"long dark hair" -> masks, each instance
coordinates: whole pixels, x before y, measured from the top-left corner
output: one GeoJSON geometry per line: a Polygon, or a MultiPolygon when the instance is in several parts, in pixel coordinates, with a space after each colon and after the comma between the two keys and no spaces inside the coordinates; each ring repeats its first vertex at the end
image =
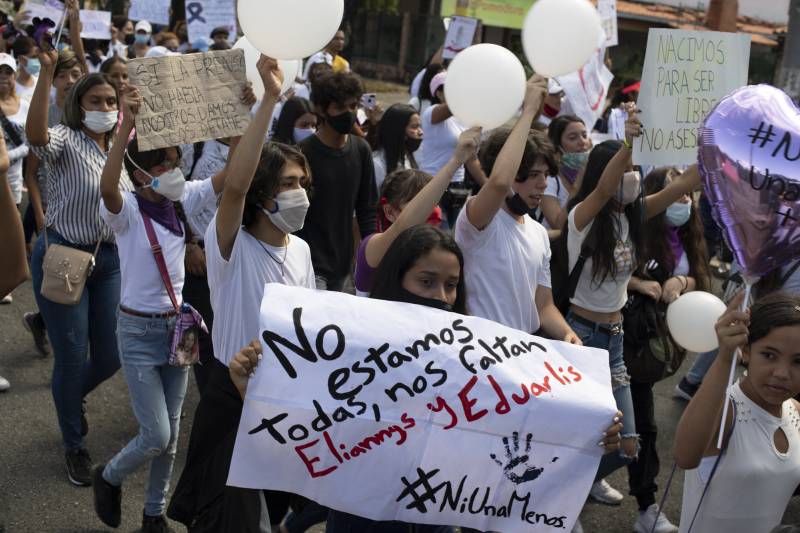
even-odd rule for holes
{"type": "Polygon", "coordinates": [[[406,302],[401,291],[403,278],[406,272],[410,270],[420,258],[426,255],[436,248],[456,255],[460,265],[459,279],[457,287],[457,296],[453,306],[453,311],[462,314],[466,314],[466,298],[463,269],[464,265],[463,256],[453,237],[449,234],[431,225],[423,224],[406,229],[394,241],[384,256],[373,276],[370,297],[385,300],[401,302],[406,302]]]}
{"type": "Polygon", "coordinates": [[[575,123],[580,123],[585,125],[582,119],[574,115],[561,115],[553,119],[548,127],[548,136],[553,146],[560,152],[562,152],[561,140],[565,131],[570,124],[575,123]]]}
{"type": "Polygon", "coordinates": [[[292,97],[284,103],[280,114],[276,124],[272,139],[275,141],[290,145],[296,144],[294,137],[294,126],[297,120],[305,114],[309,113],[313,114],[314,112],[310,102],[306,99],[301,97],[292,97]]]}
{"type": "Polygon", "coordinates": [[[242,224],[247,227],[251,226],[257,219],[257,215],[264,201],[275,197],[280,185],[280,174],[287,162],[292,162],[303,168],[308,179],[301,182],[301,186],[307,190],[311,188],[311,170],[303,153],[295,147],[286,144],[274,142],[268,142],[262,147],[260,159],[250,186],[245,198],[245,205],[242,220],[242,224]]]}
{"type": "Polygon", "coordinates": [[[800,326],[800,297],[780,292],[774,292],[757,300],[751,308],[751,321],[749,327],[748,346],[767,336],[772,329],[789,326],[800,326]]]}
{"type": "Polygon", "coordinates": [[[378,125],[375,150],[383,150],[387,175],[396,170],[400,165],[404,155],[410,161],[412,168],[419,168],[412,152],[406,149],[406,129],[413,115],[418,114],[411,106],[403,104],[394,104],[386,110],[378,125]]]}
{"type": "MultiPolygon", "coordinates": [[[[689,275],[696,280],[697,290],[709,291],[710,275],[708,265],[707,248],[703,234],[703,229],[699,211],[693,200],[689,221],[678,229],[678,234],[689,264],[689,275]]],[[[667,223],[665,213],[660,213],[645,222],[643,228],[644,234],[649,237],[642,242],[641,257],[641,264],[646,264],[651,260],[655,262],[657,275],[664,280],[670,277],[677,262],[666,235],[670,229],[667,223]]],[[[666,187],[668,178],[680,174],[675,167],[660,167],[650,172],[644,180],[644,195],[648,195],[657,193],[666,187]]]]}
{"type": "MultiPolygon", "coordinates": [[[[614,202],[608,201],[595,218],[591,230],[594,234],[595,249],[592,258],[592,279],[598,283],[602,283],[607,277],[615,278],[617,273],[614,253],[620,229],[614,215],[614,202]]],[[[568,203],[568,212],[581,202],[585,200],[597,186],[601,176],[606,167],[615,154],[622,148],[622,143],[618,141],[606,141],[594,147],[589,156],[581,186],[578,192],[568,203]]],[[[641,199],[625,206],[624,212],[629,224],[629,237],[631,241],[634,262],[638,261],[642,233],[643,217],[643,208],[641,199]]]]}
{"type": "Polygon", "coordinates": [[[376,207],[377,232],[383,232],[392,224],[386,217],[384,206],[388,204],[398,210],[402,205],[407,203],[419,193],[432,178],[428,173],[415,169],[402,169],[391,173],[386,178],[381,185],[379,193],[379,201],[376,207]]]}
{"type": "Polygon", "coordinates": [[[430,82],[435,75],[444,70],[444,66],[440,63],[433,63],[428,65],[422,78],[417,96],[421,103],[424,100],[434,101],[435,97],[430,93],[430,82]]]}

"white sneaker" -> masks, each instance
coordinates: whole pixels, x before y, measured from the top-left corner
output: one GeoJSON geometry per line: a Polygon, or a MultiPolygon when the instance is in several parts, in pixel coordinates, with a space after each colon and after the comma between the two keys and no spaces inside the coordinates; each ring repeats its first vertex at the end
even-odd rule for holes
{"type": "Polygon", "coordinates": [[[603,479],[593,484],[589,493],[589,497],[596,502],[607,505],[616,506],[620,505],[624,498],[623,494],[614,488],[603,479]]]}
{"type": "Polygon", "coordinates": [[[571,531],[571,533],[584,533],[581,523],[579,518],[575,523],[571,531]]]}
{"type": "Polygon", "coordinates": [[[1,376],[0,377],[0,392],[4,392],[10,388],[10,384],[8,380],[1,376]]]}
{"type": "Polygon", "coordinates": [[[634,526],[635,533],[649,533],[653,530],[653,533],[677,533],[680,529],[670,522],[663,513],[659,513],[659,509],[657,504],[653,504],[648,507],[646,511],[640,512],[639,517],[634,526]],[[655,522],[655,527],[652,526],[655,522]]]}
{"type": "Polygon", "coordinates": [[[0,304],[4,304],[5,305],[10,304],[13,302],[13,298],[12,294],[9,293],[1,299],[0,300],[0,304]]]}

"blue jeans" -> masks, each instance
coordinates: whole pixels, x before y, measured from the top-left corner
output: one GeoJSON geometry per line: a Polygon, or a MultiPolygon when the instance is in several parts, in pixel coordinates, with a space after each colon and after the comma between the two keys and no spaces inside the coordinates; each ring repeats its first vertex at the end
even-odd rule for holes
{"type": "Polygon", "coordinates": [[[128,387],[134,413],[140,426],[138,435],[129,442],[106,466],[103,472],[104,480],[119,487],[127,476],[149,461],[151,462],[149,479],[146,490],[144,511],[149,517],[163,514],[177,446],[181,410],[186,392],[189,367],[174,367],[167,364],[175,318],[148,318],[134,316],[119,310],[117,334],[123,369],[128,387]]]}
{"type": "MultiPolygon", "coordinates": [[[[101,383],[114,375],[120,366],[116,340],[116,326],[115,313],[120,299],[120,274],[118,254],[114,245],[102,243],[95,259],[95,266],[86,283],[82,297],[78,304],[73,306],[54,303],[40,294],[43,279],[44,239],[40,234],[32,252],[31,266],[34,292],[37,304],[46,326],[54,355],[54,362],[51,388],[64,446],[68,451],[84,447],[81,432],[81,407],[83,398],[101,383]]],[[[46,230],[50,244],[62,244],[92,253],[94,246],[77,246],[70,243],[53,230],[46,230]]]]}
{"type": "MultiPolygon", "coordinates": [[[[620,434],[622,438],[639,437],[636,433],[635,417],[630,386],[630,379],[625,364],[623,354],[623,333],[620,324],[600,324],[596,323],[592,326],[576,320],[576,316],[571,310],[567,315],[566,320],[581,340],[585,346],[607,350],[609,354],[610,375],[613,394],[618,410],[623,413],[623,427],[620,434]],[[620,326],[620,333],[613,335],[608,331],[615,326],[620,326]]],[[[633,459],[620,448],[619,453],[605,454],[601,460],[596,479],[601,479],[618,469],[630,463],[633,459]]]]}
{"type": "Polygon", "coordinates": [[[716,349],[712,351],[698,354],[692,366],[686,375],[686,379],[691,385],[699,386],[702,382],[705,375],[712,365],[719,351],[716,349]]]}

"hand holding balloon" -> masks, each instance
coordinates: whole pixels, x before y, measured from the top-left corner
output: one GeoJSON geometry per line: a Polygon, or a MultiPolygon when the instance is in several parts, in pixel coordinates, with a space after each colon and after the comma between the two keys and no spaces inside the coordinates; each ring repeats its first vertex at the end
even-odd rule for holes
{"type": "Polygon", "coordinates": [[[462,164],[475,158],[480,143],[481,129],[480,127],[473,127],[461,133],[459,137],[455,153],[455,158],[462,164]]]}
{"type": "Polygon", "coordinates": [[[531,111],[537,114],[540,112],[546,96],[548,84],[546,78],[535,73],[527,82],[524,104],[524,110],[531,111]]]}
{"type": "Polygon", "coordinates": [[[749,333],[750,314],[749,309],[742,311],[741,308],[745,295],[744,293],[739,293],[730,303],[725,312],[720,318],[715,325],[715,329],[719,346],[719,350],[718,357],[722,357],[724,361],[733,361],[732,355],[738,349],[746,345],[748,339],[749,333]]]}
{"type": "Polygon", "coordinates": [[[270,97],[277,101],[281,94],[281,90],[284,79],[284,75],[275,59],[262,55],[258,62],[257,67],[260,76],[265,89],[265,97],[270,97]]]}

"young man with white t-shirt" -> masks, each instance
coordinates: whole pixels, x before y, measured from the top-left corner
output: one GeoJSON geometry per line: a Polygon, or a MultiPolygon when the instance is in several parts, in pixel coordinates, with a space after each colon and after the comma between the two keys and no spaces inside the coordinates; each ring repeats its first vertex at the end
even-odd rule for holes
{"type": "Polygon", "coordinates": [[[540,329],[553,338],[576,344],[580,341],[554,304],[550,284],[550,247],[547,231],[527,214],[539,204],[545,189],[547,173],[555,163],[545,153],[545,145],[529,135],[530,127],[540,109],[546,89],[546,80],[535,75],[528,83],[522,115],[512,130],[497,130],[487,141],[481,151],[481,161],[484,168],[490,171],[490,177],[477,195],[469,199],[457,219],[455,237],[464,255],[464,269],[467,292],[467,306],[469,314],[486,318],[532,334],[540,329]]]}
{"type": "Polygon", "coordinates": [[[315,277],[308,245],[293,233],[302,227],[309,202],[305,191],[310,185],[310,172],[305,157],[294,147],[263,143],[274,107],[279,98],[282,77],[276,61],[262,56],[258,63],[258,69],[266,89],[263,101],[238,145],[231,145],[227,180],[216,215],[209,224],[205,237],[205,247],[208,278],[215,321],[212,334],[215,358],[209,371],[209,379],[196,411],[185,465],[168,510],[168,517],[203,531],[226,531],[261,532],[270,530],[269,514],[274,514],[273,531],[285,513],[268,513],[263,492],[225,486],[243,400],[230,379],[228,364],[237,352],[259,336],[259,316],[265,283],[276,283],[315,288],[315,277]]]}

